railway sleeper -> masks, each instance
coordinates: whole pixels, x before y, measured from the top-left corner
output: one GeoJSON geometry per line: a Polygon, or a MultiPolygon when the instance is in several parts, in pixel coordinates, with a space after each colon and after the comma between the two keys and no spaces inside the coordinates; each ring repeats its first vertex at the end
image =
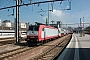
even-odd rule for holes
{"type": "Polygon", "coordinates": [[[40,56],[36,59],[39,60],[49,60],[50,59],[51,60],[55,58],[59,53],[61,53],[66,46],[69,41],[69,39],[66,39],[64,40],[60,43],[45,53],[41,55],[43,56],[40,57],[40,56]],[[56,53],[56,51],[57,51],[57,52],[56,53]]]}

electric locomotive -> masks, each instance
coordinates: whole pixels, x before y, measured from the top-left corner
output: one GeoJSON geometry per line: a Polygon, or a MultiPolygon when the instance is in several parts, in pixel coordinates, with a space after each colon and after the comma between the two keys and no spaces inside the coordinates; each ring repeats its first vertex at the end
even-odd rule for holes
{"type": "Polygon", "coordinates": [[[31,43],[36,44],[40,42],[41,42],[55,38],[58,38],[59,36],[58,32],[58,28],[52,27],[53,26],[41,25],[30,25],[27,31],[27,38],[26,40],[29,44],[33,44],[31,43]]]}

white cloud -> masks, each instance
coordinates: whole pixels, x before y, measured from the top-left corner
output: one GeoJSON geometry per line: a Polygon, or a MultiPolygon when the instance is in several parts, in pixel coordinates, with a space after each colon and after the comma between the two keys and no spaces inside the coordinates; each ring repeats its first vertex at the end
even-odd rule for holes
{"type": "MultiPolygon", "coordinates": [[[[90,22],[90,13],[88,16],[87,12],[82,12],[84,11],[78,12],[73,13],[75,12],[73,12],[71,13],[60,10],[55,10],[54,8],[53,12],[49,12],[49,23],[51,23],[51,20],[54,20],[55,22],[60,21],[62,21],[63,24],[71,24],[80,23],[80,19],[81,17],[83,22],[83,18],[83,16],[85,20],[84,21],[85,22],[90,22]]],[[[44,20],[46,20],[47,15],[46,17],[45,15],[44,20]]],[[[77,27],[79,25],[75,24],[77,25],[73,25],[77,27]]]]}
{"type": "Polygon", "coordinates": [[[50,20],[59,21],[61,21],[65,23],[66,22],[71,18],[68,17],[70,17],[69,13],[67,13],[61,10],[53,10],[53,12],[50,12],[50,20]]]}
{"type": "MultiPolygon", "coordinates": [[[[72,19],[70,18],[74,16],[73,15],[71,16],[70,14],[65,12],[61,10],[55,10],[54,8],[53,12],[49,12],[49,18],[49,22],[50,24],[52,20],[56,22],[55,23],[58,21],[60,21],[65,24],[66,23],[73,23],[69,21],[72,19]]],[[[46,17],[48,17],[48,16],[45,16],[44,15],[43,19],[46,20],[46,17]]]]}

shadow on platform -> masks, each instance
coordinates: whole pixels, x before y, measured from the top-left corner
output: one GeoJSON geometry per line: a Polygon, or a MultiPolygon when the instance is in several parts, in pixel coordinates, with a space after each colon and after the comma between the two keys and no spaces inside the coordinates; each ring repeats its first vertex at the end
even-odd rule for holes
{"type": "Polygon", "coordinates": [[[57,56],[54,60],[78,60],[76,59],[81,60],[90,60],[90,48],[66,48],[59,56],[58,54],[58,58],[57,56]],[[77,52],[74,50],[79,50],[77,52]],[[76,53],[76,58],[75,56],[76,53]]]}

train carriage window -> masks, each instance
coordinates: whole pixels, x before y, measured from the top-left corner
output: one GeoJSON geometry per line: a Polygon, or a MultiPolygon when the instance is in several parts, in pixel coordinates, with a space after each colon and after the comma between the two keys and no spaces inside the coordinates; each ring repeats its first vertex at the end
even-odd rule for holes
{"type": "Polygon", "coordinates": [[[39,30],[39,26],[37,25],[31,25],[33,26],[29,26],[29,30],[34,31],[38,31],[39,30]]]}

